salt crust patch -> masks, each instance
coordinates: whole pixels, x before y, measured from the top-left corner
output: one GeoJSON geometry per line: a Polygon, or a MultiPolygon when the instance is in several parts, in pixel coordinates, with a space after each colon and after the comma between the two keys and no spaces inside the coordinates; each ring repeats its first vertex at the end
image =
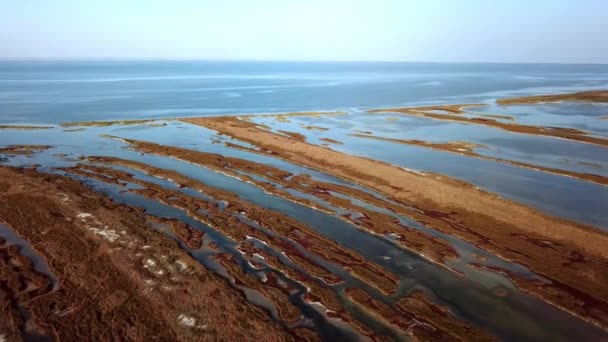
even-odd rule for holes
{"type": "Polygon", "coordinates": [[[183,314],[180,314],[177,318],[177,320],[178,324],[184,327],[189,328],[206,329],[208,325],[204,325],[198,324],[197,326],[197,322],[194,317],[183,314]]]}

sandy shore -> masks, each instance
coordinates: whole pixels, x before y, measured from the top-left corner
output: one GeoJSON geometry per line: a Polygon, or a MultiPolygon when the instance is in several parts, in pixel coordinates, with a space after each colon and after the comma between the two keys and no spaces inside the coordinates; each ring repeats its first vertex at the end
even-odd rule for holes
{"type": "Polygon", "coordinates": [[[608,241],[608,235],[600,230],[577,223],[549,216],[536,210],[478,189],[472,185],[440,175],[411,172],[395,166],[365,158],[347,155],[258,128],[255,124],[232,117],[183,119],[184,121],[202,126],[257,146],[261,149],[256,152],[281,158],[293,163],[317,169],[354,182],[375,190],[398,202],[417,208],[420,212],[402,212],[432,228],[459,237],[493,253],[527,266],[536,273],[552,280],[552,286],[519,286],[524,290],[591,322],[608,328],[608,306],[605,301],[608,296],[608,241]]]}

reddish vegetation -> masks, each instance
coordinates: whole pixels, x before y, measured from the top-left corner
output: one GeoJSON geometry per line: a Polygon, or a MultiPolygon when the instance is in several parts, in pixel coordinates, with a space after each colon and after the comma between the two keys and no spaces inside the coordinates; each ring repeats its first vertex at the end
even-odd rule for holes
{"type": "Polygon", "coordinates": [[[165,340],[202,340],[217,339],[240,340],[291,340],[295,337],[272,320],[261,310],[249,304],[239,292],[229,286],[226,281],[209,272],[177,246],[175,242],[149,227],[145,216],[141,210],[115,203],[91,191],[77,182],[60,176],[41,174],[34,171],[1,167],[0,172],[0,218],[4,223],[27,241],[48,264],[52,273],[60,280],[60,289],[50,290],[49,281],[32,269],[31,264],[15,247],[0,247],[0,301],[3,311],[0,327],[10,340],[42,338],[63,339],[78,339],[92,337],[102,340],[125,339],[142,340],[152,337],[165,340]]]}
{"type": "Polygon", "coordinates": [[[228,204],[223,210],[219,210],[216,203],[205,202],[175,190],[169,190],[152,183],[134,179],[130,174],[112,169],[101,167],[82,165],[77,168],[65,169],[72,173],[116,184],[122,184],[120,180],[126,180],[146,187],[134,192],[184,210],[192,217],[219,231],[223,234],[238,242],[244,241],[250,236],[264,242],[298,261],[310,273],[323,278],[328,277],[327,282],[332,282],[333,274],[326,272],[316,272],[321,268],[302,254],[295,246],[240,221],[235,215],[245,214],[248,219],[281,236],[289,238],[305,248],[310,252],[351,270],[354,276],[388,294],[396,290],[398,278],[375,264],[323,237],[305,225],[289,217],[242,200],[235,194],[211,187],[170,170],[159,169],[145,164],[112,158],[114,164],[131,167],[159,177],[170,179],[182,185],[199,191],[218,201],[223,201],[228,204]],[[201,213],[201,209],[207,213],[201,213]]]}
{"type": "Polygon", "coordinates": [[[185,223],[175,219],[171,219],[163,218],[152,216],[147,216],[152,220],[158,223],[165,224],[169,225],[176,236],[187,244],[189,248],[194,249],[198,249],[202,247],[204,232],[196,229],[185,223]]]}
{"type": "MultiPolygon", "coordinates": [[[[82,165],[78,167],[89,172],[82,172],[75,168],[66,170],[71,172],[119,184],[124,180],[144,186],[145,190],[133,190],[143,195],[186,210],[190,216],[208,224],[240,243],[239,249],[255,268],[260,269],[264,266],[252,258],[255,253],[263,259],[263,263],[283,273],[288,277],[305,285],[309,290],[305,297],[308,302],[319,302],[330,311],[329,315],[348,323],[362,335],[377,338],[371,331],[355,319],[345,310],[335,292],[326,286],[342,281],[330,272],[315,264],[285,241],[272,237],[237,220],[232,216],[220,210],[213,210],[215,204],[204,206],[205,202],[197,201],[198,206],[193,209],[194,199],[175,191],[167,190],[153,184],[134,179],[128,173],[97,166],[82,165]],[[246,241],[247,236],[252,236],[279,252],[283,252],[289,262],[295,264],[297,268],[285,264],[276,257],[246,241]],[[208,212],[210,216],[203,216],[196,213],[202,209],[208,212]]],[[[236,197],[226,198],[228,194],[218,189],[209,188],[193,180],[168,170],[158,169],[148,165],[112,158],[89,158],[98,162],[104,162],[137,169],[158,177],[169,178],[182,185],[201,191],[218,201],[224,201],[228,203],[224,210],[232,213],[245,212],[248,218],[254,220],[263,227],[298,242],[309,251],[342,265],[354,275],[371,285],[385,290],[383,284],[387,284],[386,274],[376,266],[365,261],[360,257],[338,247],[332,242],[319,237],[299,223],[281,223],[280,214],[267,211],[262,215],[255,214],[260,210],[236,197]],[[290,232],[282,227],[299,224],[297,230],[290,232]]],[[[293,320],[299,317],[299,312],[288,300],[289,288],[278,284],[271,273],[265,272],[267,281],[259,283],[255,277],[243,273],[232,257],[220,254],[221,263],[238,284],[256,290],[276,306],[280,316],[287,321],[293,320]]]]}
{"type": "Polygon", "coordinates": [[[236,262],[232,256],[227,254],[221,254],[216,256],[227,271],[230,276],[234,278],[236,285],[243,286],[258,291],[271,301],[276,307],[280,318],[285,321],[289,322],[293,322],[299,319],[301,315],[300,310],[293,304],[289,301],[289,295],[293,290],[287,285],[281,286],[277,281],[276,275],[270,272],[265,273],[266,280],[262,283],[254,276],[250,274],[246,274],[236,262]]]}
{"type": "MultiPolygon", "coordinates": [[[[582,304],[577,308],[590,308],[585,303],[591,299],[605,302],[608,297],[608,234],[589,226],[549,216],[536,210],[478,189],[470,184],[439,175],[414,173],[385,163],[365,158],[347,155],[258,129],[252,124],[233,117],[184,119],[185,121],[209,128],[259,147],[259,153],[275,156],[291,162],[324,171],[375,190],[396,201],[418,210],[405,210],[396,207],[397,212],[407,215],[430,228],[461,238],[502,257],[526,266],[534,272],[551,280],[576,289],[584,294],[577,298],[582,304]],[[575,272],[563,267],[574,254],[582,256],[585,272],[575,272]],[[529,240],[514,239],[513,234],[525,235],[529,240]],[[548,241],[541,245],[530,242],[538,240],[548,241]]],[[[573,302],[567,299],[569,294],[559,289],[563,295],[547,297],[539,292],[539,296],[551,303],[577,314],[582,318],[608,328],[608,315],[572,308],[573,302]]]]}
{"type": "MultiPolygon", "coordinates": [[[[329,203],[334,206],[353,211],[360,214],[359,218],[355,219],[345,216],[341,218],[352,223],[367,231],[378,235],[393,234],[399,237],[396,243],[409,250],[417,252],[431,261],[444,265],[446,260],[455,258],[458,254],[449,244],[426,233],[403,225],[394,217],[376,212],[354,204],[349,200],[335,196],[331,192],[335,192],[354,197],[383,208],[389,208],[394,211],[399,210],[394,206],[363,191],[348,187],[325,182],[316,181],[305,175],[293,175],[278,168],[237,158],[224,157],[220,155],[132,140],[125,140],[135,149],[142,152],[170,156],[226,173],[255,185],[268,192],[322,211],[334,212],[310,200],[303,200],[277,188],[271,183],[261,182],[236,171],[241,171],[263,177],[281,185],[312,195],[329,203]]],[[[112,162],[118,162],[122,165],[128,166],[124,161],[108,158],[89,158],[93,160],[112,162]]]]}
{"type": "Polygon", "coordinates": [[[427,341],[492,341],[496,339],[484,331],[472,327],[454,318],[446,308],[435,304],[422,292],[414,292],[403,298],[393,305],[389,305],[372,298],[364,291],[357,289],[347,289],[346,293],[349,299],[373,315],[402,331],[407,331],[417,339],[427,341]]]}

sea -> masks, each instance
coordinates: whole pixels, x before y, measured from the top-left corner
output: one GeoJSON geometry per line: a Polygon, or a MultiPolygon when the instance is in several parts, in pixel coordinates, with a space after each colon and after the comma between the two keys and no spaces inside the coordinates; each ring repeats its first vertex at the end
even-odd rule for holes
{"type": "Polygon", "coordinates": [[[0,60],[0,123],[9,124],[23,123],[42,124],[82,121],[163,118],[251,113],[270,113],[296,111],[347,110],[432,103],[477,102],[496,97],[524,95],[530,93],[549,93],[608,87],[608,65],[444,63],[384,62],[265,62],[95,60],[78,61],[39,60],[0,60]]]}

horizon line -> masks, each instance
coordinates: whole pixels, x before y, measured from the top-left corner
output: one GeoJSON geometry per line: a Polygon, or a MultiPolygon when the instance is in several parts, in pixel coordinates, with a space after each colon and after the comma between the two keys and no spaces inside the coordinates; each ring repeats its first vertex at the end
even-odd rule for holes
{"type": "Polygon", "coordinates": [[[177,57],[85,57],[0,57],[0,61],[173,61],[177,62],[181,61],[212,62],[265,62],[288,63],[417,63],[440,64],[527,64],[564,65],[608,65],[608,62],[561,62],[553,61],[549,62],[527,61],[458,61],[418,60],[367,60],[363,59],[359,60],[298,60],[268,59],[220,59],[208,58],[186,57],[183,58],[177,57]]]}

